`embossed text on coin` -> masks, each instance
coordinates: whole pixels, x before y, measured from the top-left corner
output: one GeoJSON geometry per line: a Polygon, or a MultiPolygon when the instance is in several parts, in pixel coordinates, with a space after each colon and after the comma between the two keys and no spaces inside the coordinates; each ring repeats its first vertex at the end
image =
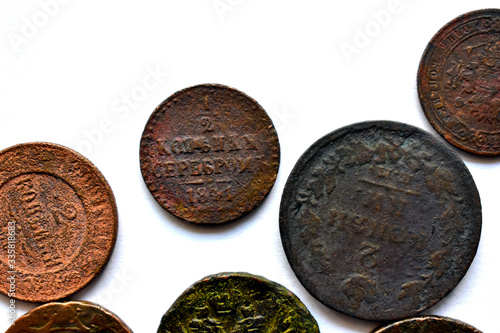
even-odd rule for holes
{"type": "Polygon", "coordinates": [[[192,222],[210,224],[228,222],[248,213],[261,203],[271,189],[275,181],[279,165],[280,152],[277,134],[270,119],[262,107],[254,100],[237,90],[221,85],[206,84],[187,88],[174,94],[162,103],[151,116],[145,127],[141,140],[140,159],[142,174],[148,188],[162,207],[179,218],[192,222]]]}
{"type": "Polygon", "coordinates": [[[114,196],[107,182],[97,168],[81,155],[67,148],[55,144],[45,143],[29,143],[13,146],[0,152],[0,245],[2,249],[0,253],[0,292],[12,298],[34,302],[46,302],[60,299],[78,291],[90,282],[101,270],[109,258],[115,243],[117,231],[117,211],[114,196]]]}
{"type": "Polygon", "coordinates": [[[367,122],[344,127],[321,138],[306,151],[296,164],[286,184],[280,208],[280,230],[284,249],[292,268],[301,282],[312,295],[328,306],[349,315],[369,320],[393,320],[413,315],[435,304],[452,290],[464,276],[476,253],[481,229],[481,207],[478,193],[472,177],[463,163],[452,150],[429,134],[415,127],[395,122],[367,122]]]}

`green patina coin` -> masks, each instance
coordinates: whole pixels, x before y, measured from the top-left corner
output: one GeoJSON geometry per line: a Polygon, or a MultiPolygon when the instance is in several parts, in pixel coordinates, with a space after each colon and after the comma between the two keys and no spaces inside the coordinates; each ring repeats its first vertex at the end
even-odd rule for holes
{"type": "Polygon", "coordinates": [[[480,333],[482,332],[467,324],[454,319],[436,316],[418,316],[393,323],[375,330],[371,333],[480,333]]]}
{"type": "Polygon", "coordinates": [[[279,333],[306,332],[310,333],[319,332],[318,324],[303,303],[291,292],[282,286],[264,278],[246,273],[222,273],[209,276],[195,283],[180,296],[162,318],[158,333],[189,332],[241,333],[249,332],[258,333],[279,333]]]}

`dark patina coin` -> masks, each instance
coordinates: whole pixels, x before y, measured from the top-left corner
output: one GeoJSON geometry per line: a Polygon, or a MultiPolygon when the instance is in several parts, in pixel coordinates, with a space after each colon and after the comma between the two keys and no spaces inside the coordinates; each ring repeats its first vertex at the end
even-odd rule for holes
{"type": "Polygon", "coordinates": [[[101,270],[110,256],[115,243],[117,231],[117,211],[114,197],[110,187],[98,169],[81,155],[63,146],[47,143],[25,143],[8,148],[0,152],[0,280],[0,292],[12,298],[34,302],[46,302],[61,299],[78,291],[90,282],[101,270]]]}
{"type": "Polygon", "coordinates": [[[376,329],[371,333],[480,333],[482,332],[469,325],[459,321],[445,317],[433,316],[420,316],[418,317],[410,318],[376,329]]]}
{"type": "Polygon", "coordinates": [[[452,290],[464,276],[475,255],[481,231],[481,209],[479,196],[472,177],[461,160],[452,150],[429,134],[415,127],[400,123],[379,121],[354,124],[330,133],[313,144],[301,157],[294,168],[285,186],[280,209],[280,230],[283,246],[291,266],[300,281],[310,293],[327,306],[354,317],[378,321],[398,319],[411,316],[435,304],[452,290]]]}
{"type": "Polygon", "coordinates": [[[271,190],[278,172],[280,153],[278,138],[272,122],[262,107],[254,100],[237,90],[221,85],[206,84],[187,88],[176,93],[159,105],[146,124],[141,140],[140,159],[142,174],[148,188],[160,205],[175,216],[190,222],[212,224],[231,221],[251,211],[258,206],[271,190]]]}
{"type": "Polygon", "coordinates": [[[500,9],[486,9],[468,13],[455,19],[442,28],[432,39],[423,54],[418,73],[418,88],[420,101],[426,116],[434,128],[449,142],[457,147],[469,152],[482,155],[500,155],[500,9]]]}
{"type": "Polygon", "coordinates": [[[180,296],[162,318],[158,333],[181,332],[229,332],[233,333],[253,332],[257,333],[264,332],[272,333],[295,332],[306,332],[311,333],[320,332],[315,320],[300,300],[292,293],[282,286],[259,276],[251,275],[247,273],[222,273],[207,277],[195,283],[180,296]]]}
{"type": "Polygon", "coordinates": [[[64,333],[68,332],[83,333],[133,333],[124,322],[111,312],[95,304],[88,302],[75,301],[61,302],[49,303],[36,308],[16,320],[5,333],[44,333],[59,332],[64,333]]]}

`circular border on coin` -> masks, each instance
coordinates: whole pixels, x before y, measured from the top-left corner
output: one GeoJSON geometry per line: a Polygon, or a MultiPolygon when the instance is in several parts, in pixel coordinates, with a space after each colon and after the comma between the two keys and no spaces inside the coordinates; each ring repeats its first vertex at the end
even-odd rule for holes
{"type": "Polygon", "coordinates": [[[253,99],[236,89],[216,84],[203,84],[183,89],[175,93],[160,104],[150,117],[142,134],[140,146],[140,162],[142,175],[149,190],[158,203],[171,214],[185,221],[202,224],[213,224],[229,222],[254,210],[270,192],[276,180],[280,159],[280,148],[277,133],[271,120],[263,108],[253,99]]]}
{"type": "Polygon", "coordinates": [[[410,125],[388,121],[373,121],[350,125],[334,131],[315,142],[298,160],[286,183],[280,206],[280,232],[284,250],[291,267],[299,280],[312,295],[328,307],[357,318],[379,321],[396,320],[414,315],[428,308],[450,293],[466,273],[476,253],[481,231],[481,207],[479,195],[471,175],[462,161],[449,147],[428,133],[410,125]]]}
{"type": "Polygon", "coordinates": [[[110,311],[94,303],[82,301],[70,301],[66,302],[55,302],[42,305],[32,310],[26,314],[18,318],[5,333],[28,333],[51,332],[80,332],[84,333],[97,332],[132,333],[132,331],[120,318],[110,311]]]}
{"type": "Polygon", "coordinates": [[[111,189],[104,177],[92,163],[77,152],[57,144],[41,142],[33,142],[13,146],[0,152],[0,244],[2,251],[0,258],[0,280],[10,282],[0,284],[0,293],[15,299],[32,302],[47,302],[62,299],[84,288],[104,267],[112,253],[117,238],[118,217],[115,199],[111,189]]]}
{"type": "Polygon", "coordinates": [[[426,117],[435,130],[450,143],[467,152],[482,155],[500,155],[500,9],[484,9],[467,13],[454,19],[438,31],[427,45],[420,62],[417,79],[419,99],[426,117]]]}
{"type": "Polygon", "coordinates": [[[209,276],[195,283],[180,296],[163,316],[157,333],[184,332],[191,328],[201,331],[220,332],[248,332],[252,331],[281,332],[300,332],[319,333],[318,323],[298,297],[281,285],[259,276],[240,272],[238,273],[222,273],[209,276]]]}
{"type": "Polygon", "coordinates": [[[472,326],[457,320],[445,317],[437,316],[416,316],[418,317],[408,318],[376,329],[371,333],[412,333],[435,332],[470,333],[483,333],[472,326]]]}

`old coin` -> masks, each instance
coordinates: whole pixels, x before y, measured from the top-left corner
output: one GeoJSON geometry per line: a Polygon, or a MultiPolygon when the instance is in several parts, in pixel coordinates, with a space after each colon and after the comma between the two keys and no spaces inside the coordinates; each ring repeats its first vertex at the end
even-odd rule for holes
{"type": "Polygon", "coordinates": [[[426,116],[436,131],[452,144],[468,152],[483,155],[500,155],[500,9],[486,9],[468,13],[455,19],[442,28],[430,41],[422,57],[418,73],[418,88],[420,101],[426,116]]]}
{"type": "Polygon", "coordinates": [[[68,302],[57,302],[45,304],[36,308],[17,319],[5,333],[38,333],[61,332],[96,333],[133,333],[123,321],[110,311],[90,302],[74,301],[68,302]]]}
{"type": "Polygon", "coordinates": [[[481,209],[479,195],[471,175],[461,160],[452,150],[429,134],[413,126],[394,122],[376,121],[350,125],[330,133],[313,144],[300,158],[286,183],[280,207],[280,230],[283,246],[291,266],[300,281],[311,294],[327,306],[354,317],[378,321],[393,320],[411,316],[430,307],[449,293],[461,280],[475,256],[481,229],[481,209]]]}
{"type": "Polygon", "coordinates": [[[176,93],[159,105],[146,124],[141,140],[140,159],[142,174],[148,188],[160,205],[175,216],[190,222],[209,224],[228,222],[248,213],[258,206],[268,194],[274,184],[279,167],[280,151],[277,134],[270,119],[262,107],[255,100],[236,90],[222,85],[206,84],[187,88],[176,93]]]}
{"type": "Polygon", "coordinates": [[[34,302],[46,302],[60,299],[78,291],[90,282],[101,270],[109,258],[115,243],[117,232],[117,210],[113,194],[107,182],[97,168],[81,155],[60,145],[36,142],[17,145],[6,149],[0,152],[0,247],[0,280],[10,282],[0,284],[0,292],[12,298],[34,302]]]}
{"type": "Polygon", "coordinates": [[[319,331],[316,321],[301,301],[292,293],[281,285],[261,277],[245,273],[222,273],[209,276],[197,282],[184,292],[164,315],[159,326],[158,333],[179,332],[226,332],[230,333],[257,332],[281,333],[286,332],[303,332],[314,333],[319,331]]]}
{"type": "Polygon", "coordinates": [[[454,319],[436,316],[420,316],[418,317],[410,318],[376,329],[371,333],[480,333],[482,332],[469,325],[454,319]]]}

